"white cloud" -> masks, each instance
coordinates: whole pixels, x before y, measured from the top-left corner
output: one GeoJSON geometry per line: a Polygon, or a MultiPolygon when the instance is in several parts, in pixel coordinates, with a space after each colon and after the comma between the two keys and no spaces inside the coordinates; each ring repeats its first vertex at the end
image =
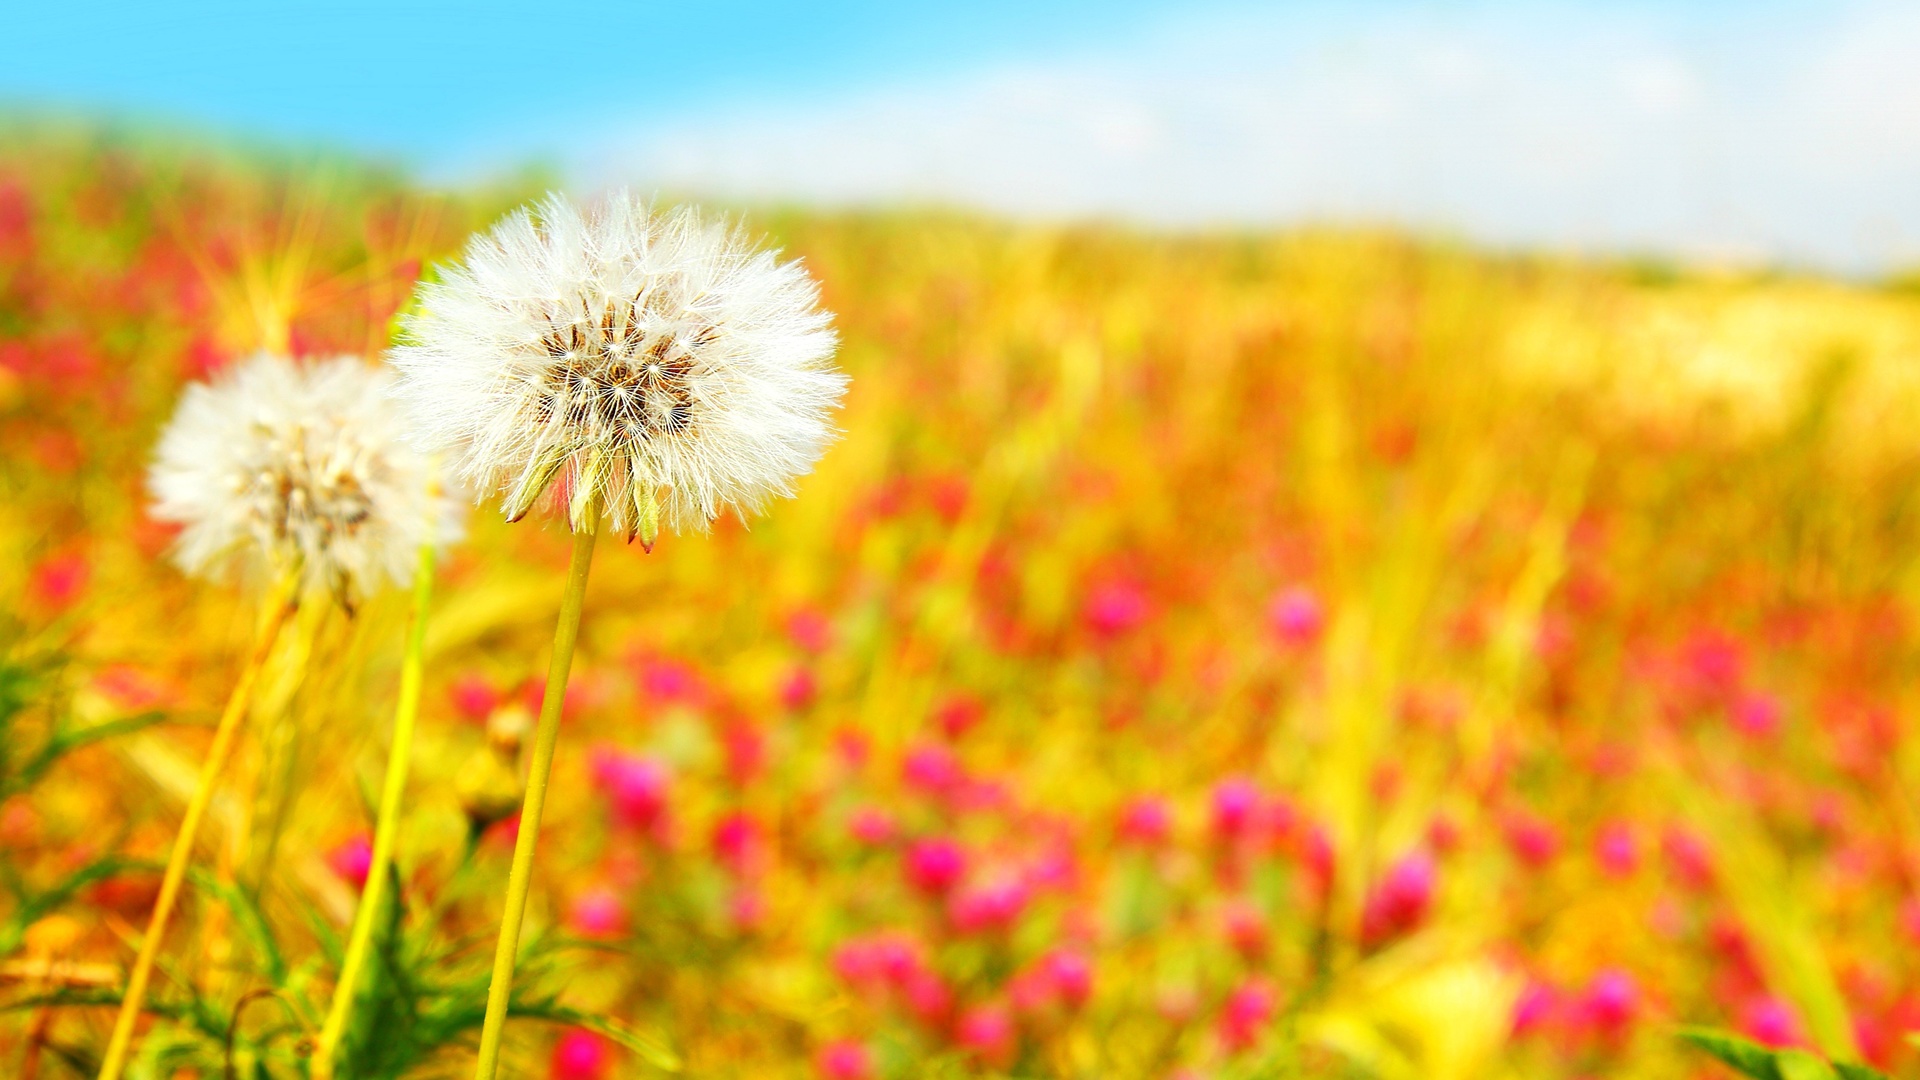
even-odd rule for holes
{"type": "Polygon", "coordinates": [[[1757,256],[1868,270],[1920,259],[1920,9],[1873,5],[1821,9],[1751,5],[1719,15],[1720,24],[1561,8],[1459,8],[1451,18],[1404,9],[1365,16],[1249,15],[1197,18],[1109,50],[825,101],[683,117],[637,129],[583,168],[589,175],[734,198],[786,198],[835,204],[940,200],[1028,216],[1109,216],[1168,225],[1289,222],[1319,219],[1394,220],[1498,242],[1671,251],[1688,256],[1757,256]]]}

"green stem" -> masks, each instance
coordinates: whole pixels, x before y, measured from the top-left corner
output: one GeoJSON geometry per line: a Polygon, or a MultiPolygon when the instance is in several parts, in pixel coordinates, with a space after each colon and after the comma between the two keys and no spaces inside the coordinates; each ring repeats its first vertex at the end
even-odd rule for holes
{"type": "Polygon", "coordinates": [[[476,1080],[494,1080],[497,1070],[540,823],[559,728],[566,685],[579,628],[583,600],[597,534],[599,513],[597,505],[588,511],[585,527],[575,533],[566,587],[562,600],[511,868],[480,1045],[476,1080]]]}
{"type": "Polygon", "coordinates": [[[267,602],[253,648],[225,707],[176,836],[149,923],[127,983],[98,1080],[118,1080],[124,1070],[159,949],[186,874],[201,824],[221,773],[225,770],[240,724],[250,709],[259,675],[284,625],[298,605],[300,577],[297,567],[283,579],[267,602]]]}
{"type": "Polygon", "coordinates": [[[312,1080],[332,1080],[338,1047],[353,1006],[362,971],[369,956],[375,923],[384,900],[398,827],[399,812],[408,773],[423,676],[425,635],[432,589],[434,547],[426,543],[420,548],[411,621],[370,863],[332,1000],[312,1061],[312,1080]]]}

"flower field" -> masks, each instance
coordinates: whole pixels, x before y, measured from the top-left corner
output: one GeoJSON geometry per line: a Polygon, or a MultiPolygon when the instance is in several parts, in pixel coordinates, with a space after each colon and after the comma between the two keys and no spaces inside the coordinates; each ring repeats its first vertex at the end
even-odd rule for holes
{"type": "MultiPolygon", "coordinates": [[[[745,219],[818,279],[850,384],[836,445],[764,518],[599,552],[566,704],[503,1062],[508,1077],[873,1078],[1681,1077],[1730,1075],[1675,1036],[1691,1024],[1920,1076],[1920,694],[1920,290],[1499,252],[1361,230],[1184,236],[1010,224],[936,211],[837,213],[767,209],[745,219]]],[[[176,531],[149,518],[148,461],[184,388],[258,352],[378,357],[419,279],[542,184],[437,193],[362,162],[270,156],[38,128],[0,134],[0,1076],[93,1077],[209,735],[247,651],[263,582],[189,580],[168,558],[176,531]]],[[[367,866],[409,615],[404,588],[355,604],[303,603],[268,660],[159,959],[129,1077],[306,1077],[367,866]]],[[[424,692],[390,905],[377,921],[373,974],[344,1041],[343,1078],[469,1076],[569,539],[564,524],[482,506],[440,563],[426,636],[424,692]]]]}

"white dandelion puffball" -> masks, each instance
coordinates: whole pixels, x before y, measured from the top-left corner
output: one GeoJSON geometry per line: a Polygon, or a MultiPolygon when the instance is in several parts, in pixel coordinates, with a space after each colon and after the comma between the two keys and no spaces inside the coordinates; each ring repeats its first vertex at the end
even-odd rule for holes
{"type": "Polygon", "coordinates": [[[614,529],[652,545],[658,520],[675,530],[702,529],[724,509],[745,516],[792,489],[793,479],[809,471],[835,433],[827,418],[845,393],[846,379],[830,362],[837,341],[814,282],[796,261],[780,262],[773,251],[758,250],[739,230],[685,209],[659,215],[621,190],[586,214],[558,194],[509,216],[470,242],[463,261],[421,288],[417,309],[402,322],[402,343],[389,352],[421,444],[448,451],[451,470],[481,497],[499,494],[510,522],[544,502],[565,515],[573,530],[592,529],[603,511],[614,529]]]}
{"type": "Polygon", "coordinates": [[[386,580],[409,581],[423,542],[448,543],[459,535],[461,500],[440,490],[431,460],[404,440],[389,371],[349,356],[306,364],[262,353],[206,383],[190,386],[162,435],[148,476],[155,518],[184,525],[174,554],[188,572],[221,578],[242,569],[284,572],[297,565],[306,586],[328,588],[347,607],[386,580]]]}

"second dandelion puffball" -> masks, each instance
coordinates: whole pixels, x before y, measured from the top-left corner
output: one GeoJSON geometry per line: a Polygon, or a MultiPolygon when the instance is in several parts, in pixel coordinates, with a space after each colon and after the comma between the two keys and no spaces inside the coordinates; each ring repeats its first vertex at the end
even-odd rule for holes
{"type": "Polygon", "coordinates": [[[386,581],[408,582],[421,543],[446,544],[460,532],[460,503],[439,490],[431,460],[403,440],[398,411],[390,399],[391,373],[350,356],[304,363],[264,353],[189,389],[161,437],[148,477],[155,518],[183,526],[175,552],[176,561],[189,572],[219,577],[236,569],[300,574],[307,588],[327,588],[348,607],[386,581]]]}

